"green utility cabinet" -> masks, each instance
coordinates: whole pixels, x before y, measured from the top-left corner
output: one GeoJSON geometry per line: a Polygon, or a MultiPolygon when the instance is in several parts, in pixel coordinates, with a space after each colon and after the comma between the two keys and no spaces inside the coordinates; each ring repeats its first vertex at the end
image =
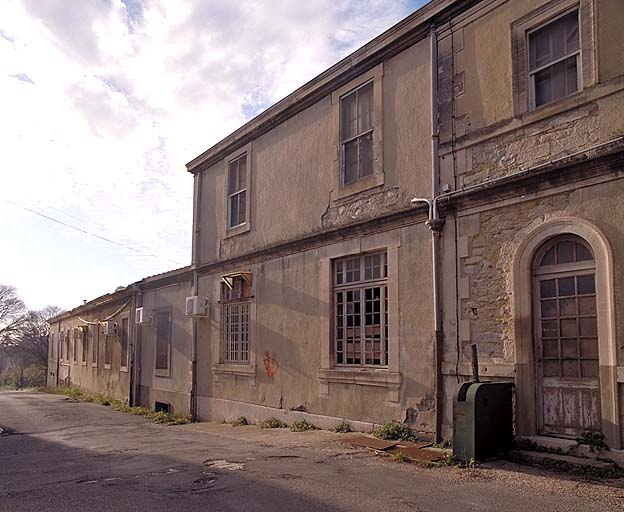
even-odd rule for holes
{"type": "Polygon", "coordinates": [[[513,417],[512,394],[513,382],[468,382],[461,385],[455,397],[453,415],[453,453],[456,458],[466,461],[471,459],[480,460],[494,456],[502,450],[509,447],[513,439],[513,417]]]}

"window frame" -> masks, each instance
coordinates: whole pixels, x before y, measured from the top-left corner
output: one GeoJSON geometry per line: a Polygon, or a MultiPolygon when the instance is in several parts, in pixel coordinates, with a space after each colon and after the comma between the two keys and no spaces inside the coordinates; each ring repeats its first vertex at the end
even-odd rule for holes
{"type": "Polygon", "coordinates": [[[112,339],[113,335],[108,335],[104,334],[104,370],[112,370],[113,352],[113,348],[112,339]]]}
{"type": "Polygon", "coordinates": [[[222,279],[221,286],[221,291],[219,304],[221,305],[221,319],[222,323],[219,364],[224,365],[248,366],[251,362],[252,353],[251,348],[251,304],[254,298],[251,284],[246,282],[243,277],[237,276],[233,279],[235,283],[241,283],[241,297],[226,298],[229,288],[222,279]],[[246,345],[246,351],[241,348],[235,351],[242,355],[246,353],[247,357],[233,358],[225,355],[233,353],[232,346],[234,342],[232,339],[228,339],[228,333],[232,333],[231,323],[228,320],[228,315],[232,307],[239,307],[237,330],[239,334],[246,333],[246,342],[240,339],[236,340],[237,345],[246,345]],[[248,288],[248,295],[244,294],[244,288],[245,284],[248,288]],[[243,328],[243,318],[246,317],[246,328],[243,328]],[[246,310],[245,314],[242,310],[246,310]]]}
{"type": "Polygon", "coordinates": [[[248,199],[246,182],[247,170],[248,166],[247,161],[247,154],[243,153],[228,162],[227,191],[227,214],[228,230],[233,230],[242,226],[246,223],[246,219],[244,219],[240,222],[233,224],[232,211],[232,200],[236,197],[238,202],[239,220],[240,218],[240,206],[241,202],[240,197],[244,193],[245,216],[246,218],[247,205],[248,199]],[[245,165],[244,164],[245,175],[245,183],[243,188],[237,188],[232,192],[230,192],[230,188],[231,169],[233,164],[237,164],[236,177],[237,185],[240,181],[240,174],[241,166],[240,162],[244,159],[245,165]]]}
{"type": "Polygon", "coordinates": [[[173,317],[173,311],[171,307],[163,307],[154,309],[154,324],[155,334],[154,357],[154,376],[159,377],[164,377],[166,378],[171,376],[171,369],[172,363],[171,359],[172,351],[173,317]],[[166,313],[168,316],[168,331],[166,348],[167,362],[167,368],[157,368],[159,352],[158,345],[158,333],[159,325],[158,316],[166,313]]]}
{"type": "Polygon", "coordinates": [[[361,174],[362,168],[360,156],[361,156],[361,147],[360,140],[371,135],[371,144],[373,146],[375,125],[375,114],[374,95],[375,87],[374,78],[371,78],[349,91],[339,97],[340,107],[340,125],[339,129],[340,137],[340,171],[341,187],[347,187],[367,178],[374,174],[373,166],[374,160],[374,151],[371,151],[370,174],[362,176],[361,174]],[[348,98],[355,95],[355,111],[359,122],[359,92],[368,86],[372,86],[372,93],[371,110],[370,114],[371,118],[371,125],[368,129],[361,131],[356,126],[356,134],[349,137],[343,137],[343,132],[344,110],[343,105],[348,98]],[[346,182],[346,159],[347,145],[353,142],[357,142],[358,154],[358,176],[354,181],[346,182]]]}
{"type": "Polygon", "coordinates": [[[375,251],[355,255],[351,255],[336,259],[332,261],[332,267],[333,339],[332,338],[334,362],[334,367],[388,369],[388,288],[387,251],[375,251]],[[340,339],[338,334],[339,328],[348,329],[347,323],[346,298],[340,303],[338,301],[338,294],[345,294],[350,291],[358,291],[360,295],[359,303],[360,307],[360,336],[359,340],[360,350],[360,363],[348,363],[345,356],[347,340],[345,335],[340,339]],[[380,318],[379,328],[380,332],[380,364],[366,362],[366,314],[366,289],[379,288],[380,292],[379,300],[380,306],[379,314],[380,318]],[[358,258],[360,280],[355,281],[338,283],[338,266],[358,258]],[[366,257],[380,256],[381,277],[377,278],[366,279],[366,257]],[[343,305],[343,328],[338,325],[339,316],[338,311],[339,304],[343,305]],[[343,342],[343,350],[338,352],[338,344],[339,340],[343,342]],[[343,353],[343,360],[339,363],[339,353],[343,353]]]}
{"type": "Polygon", "coordinates": [[[77,364],[78,362],[77,346],[78,336],[76,336],[76,332],[79,330],[75,327],[73,329],[72,327],[71,338],[71,361],[73,364],[77,364]]]}
{"type": "Polygon", "coordinates": [[[384,64],[381,63],[366,71],[356,78],[332,91],[331,97],[332,111],[332,123],[334,147],[334,159],[333,188],[331,196],[333,204],[354,195],[377,187],[381,188],[385,181],[383,162],[383,86],[384,64]],[[356,90],[367,85],[372,82],[373,86],[373,92],[372,131],[373,135],[372,148],[372,174],[361,178],[351,183],[344,184],[343,175],[343,167],[341,131],[341,99],[356,90]]]}
{"type": "Polygon", "coordinates": [[[531,29],[526,31],[526,49],[527,67],[529,90],[529,110],[532,111],[552,104],[583,91],[582,55],[580,10],[579,5],[564,11],[531,29]],[[531,46],[530,41],[531,35],[545,29],[556,21],[576,11],[578,28],[578,48],[571,52],[555,59],[543,65],[531,70],[530,65],[531,46]],[[577,90],[566,95],[549,101],[536,107],[535,86],[535,76],[542,71],[551,68],[560,63],[564,62],[574,56],[576,61],[577,90]]]}
{"type": "Polygon", "coordinates": [[[93,340],[92,346],[91,361],[91,368],[98,368],[99,356],[99,345],[101,325],[98,323],[92,334],[93,340]]]}
{"type": "Polygon", "coordinates": [[[84,325],[86,326],[81,326],[81,365],[86,367],[88,360],[88,338],[89,332],[88,325],[84,325]]]}
{"type": "MultiPolygon", "coordinates": [[[[251,225],[252,191],[253,154],[252,149],[252,141],[229,155],[224,160],[223,198],[225,202],[224,215],[225,232],[224,239],[235,236],[251,231],[251,225]],[[246,156],[245,197],[245,218],[243,223],[234,226],[230,226],[230,199],[231,195],[229,192],[229,171],[230,163],[238,160],[246,156]]],[[[243,189],[235,193],[241,193],[243,189]]]]}
{"type": "Polygon", "coordinates": [[[597,65],[596,10],[593,0],[550,0],[512,22],[510,26],[511,34],[513,115],[524,119],[529,122],[557,113],[575,105],[577,95],[586,94],[586,90],[597,84],[597,65]],[[578,11],[579,25],[579,40],[580,62],[577,66],[577,73],[582,74],[578,82],[578,91],[572,94],[544,104],[532,109],[532,97],[534,93],[530,91],[531,87],[529,76],[529,53],[528,38],[529,34],[543,28],[558,18],[576,10],[578,11]]]}
{"type": "Polygon", "coordinates": [[[130,331],[130,325],[129,316],[125,316],[121,318],[119,325],[120,358],[120,372],[128,372],[129,364],[130,331]],[[126,339],[126,350],[125,361],[124,359],[123,336],[124,338],[124,320],[126,323],[125,337],[126,339]]]}

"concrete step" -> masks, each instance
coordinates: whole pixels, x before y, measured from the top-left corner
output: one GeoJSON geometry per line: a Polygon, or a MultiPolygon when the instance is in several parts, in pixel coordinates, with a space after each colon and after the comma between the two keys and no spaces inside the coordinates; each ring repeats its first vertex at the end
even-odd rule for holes
{"type": "Polygon", "coordinates": [[[596,478],[624,478],[624,470],[612,461],[603,460],[553,453],[524,450],[513,450],[509,452],[509,457],[512,461],[540,467],[552,471],[596,478]]]}
{"type": "Polygon", "coordinates": [[[576,440],[541,436],[532,436],[528,437],[522,436],[518,436],[515,440],[516,449],[521,450],[554,453],[564,455],[570,455],[582,458],[611,461],[624,468],[624,450],[606,450],[593,447],[583,444],[579,444],[576,440]]]}

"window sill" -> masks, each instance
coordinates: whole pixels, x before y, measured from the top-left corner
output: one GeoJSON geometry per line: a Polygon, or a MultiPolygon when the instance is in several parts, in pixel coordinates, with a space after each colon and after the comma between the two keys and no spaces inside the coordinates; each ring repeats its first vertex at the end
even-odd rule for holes
{"type": "Polygon", "coordinates": [[[377,173],[357,181],[348,185],[341,185],[334,200],[338,200],[349,197],[374,188],[383,186],[385,181],[384,173],[377,173]]]}
{"type": "Polygon", "coordinates": [[[70,363],[69,362],[61,361],[59,362],[60,366],[70,366],[70,363]]]}
{"type": "Polygon", "coordinates": [[[87,362],[81,362],[81,366],[85,366],[86,367],[87,366],[87,362]]]}
{"type": "Polygon", "coordinates": [[[317,372],[317,377],[321,383],[325,384],[334,383],[378,387],[394,390],[400,389],[401,385],[401,373],[390,372],[386,369],[379,369],[363,368],[359,369],[345,368],[322,369],[317,372]]]}
{"type": "Polygon", "coordinates": [[[104,364],[104,369],[106,370],[110,370],[111,368],[111,364],[104,364]]]}
{"type": "Polygon", "coordinates": [[[154,374],[155,377],[166,378],[170,378],[171,374],[169,369],[155,369],[154,374]]]}
{"type": "Polygon", "coordinates": [[[123,366],[121,367],[120,368],[120,372],[128,373],[129,371],[128,367],[127,366],[123,366]]]}
{"type": "Polygon", "coordinates": [[[98,366],[98,364],[96,363],[91,363],[91,367],[93,368],[97,368],[98,366]]]}
{"type": "Polygon", "coordinates": [[[227,239],[250,231],[251,227],[249,222],[245,222],[247,223],[231,228],[227,228],[226,235],[225,233],[224,239],[227,239]]]}
{"type": "Polygon", "coordinates": [[[246,364],[221,363],[219,364],[213,365],[212,369],[213,373],[223,375],[232,375],[250,377],[255,377],[257,368],[256,365],[246,364]]]}

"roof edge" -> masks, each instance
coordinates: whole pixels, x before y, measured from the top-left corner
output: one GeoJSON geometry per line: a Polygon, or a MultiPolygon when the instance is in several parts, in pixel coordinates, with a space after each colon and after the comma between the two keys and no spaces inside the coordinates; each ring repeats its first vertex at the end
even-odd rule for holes
{"type": "Polygon", "coordinates": [[[317,76],[243,125],[235,131],[186,164],[187,171],[193,174],[212,165],[248,142],[264,134],[277,125],[315,103],[328,93],[346,83],[387,57],[395,55],[428,34],[431,25],[446,20],[448,14],[454,15],[458,12],[468,8],[482,0],[432,0],[317,76]]]}

